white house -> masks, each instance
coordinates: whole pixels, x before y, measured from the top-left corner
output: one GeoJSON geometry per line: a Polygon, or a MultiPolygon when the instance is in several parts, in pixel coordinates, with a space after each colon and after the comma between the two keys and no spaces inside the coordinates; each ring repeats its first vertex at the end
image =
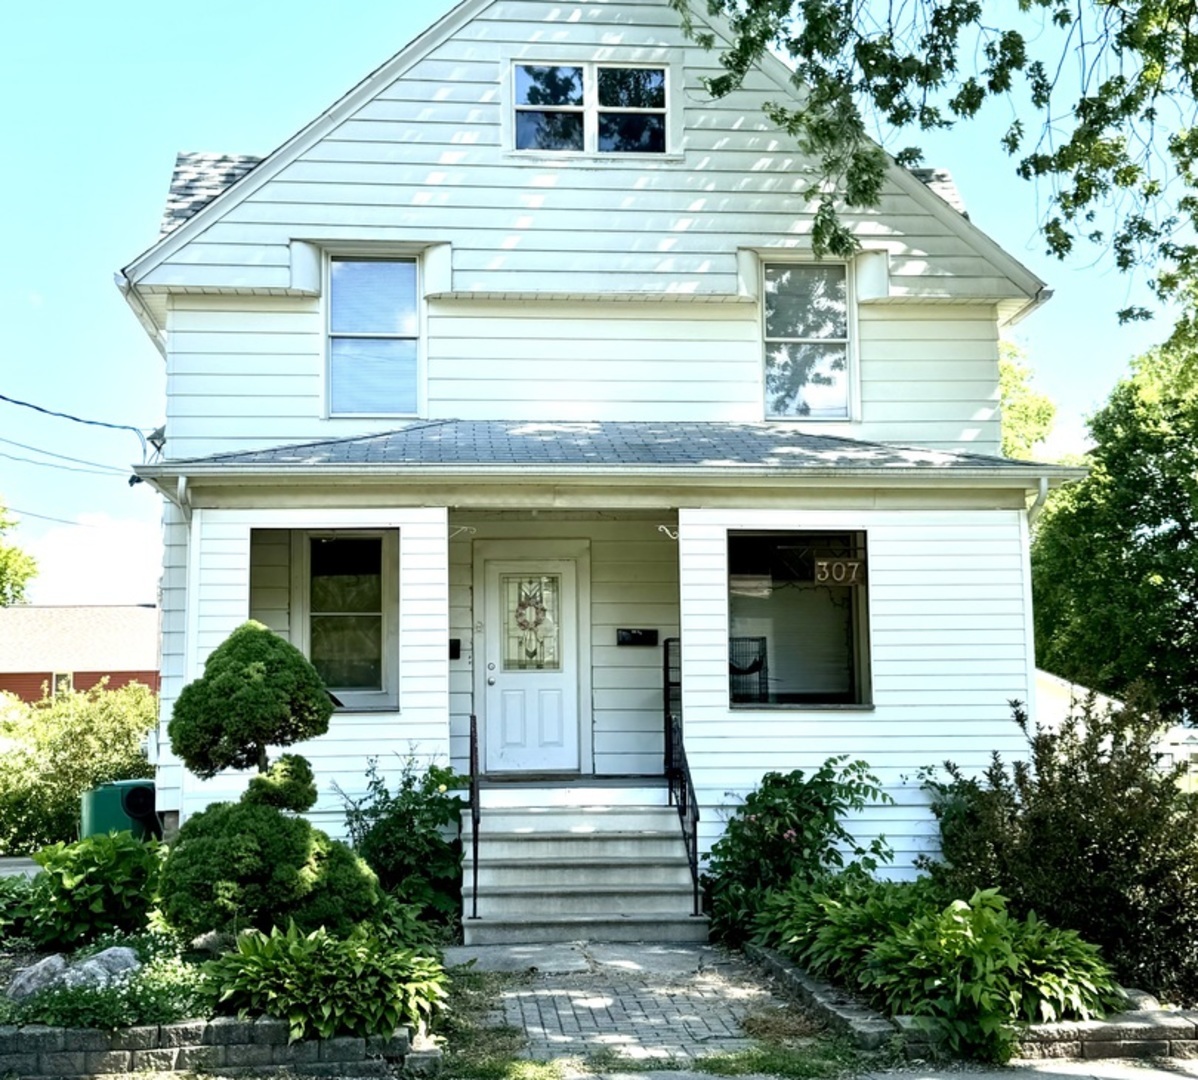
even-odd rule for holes
{"type": "MultiPolygon", "coordinates": [[[[320,775],[319,823],[336,831],[342,816],[332,785],[360,791],[367,757],[414,750],[469,770],[469,716],[478,716],[483,835],[575,832],[574,846],[526,845],[498,862],[538,856],[550,864],[522,879],[480,875],[478,939],[570,932],[569,917],[627,936],[697,934],[677,817],[666,817],[670,848],[606,850],[592,828],[649,836],[654,817],[587,807],[663,805],[666,706],[679,715],[706,848],[721,830],[721,811],[769,769],[811,768],[835,753],[867,760],[897,801],[853,823],[861,838],[884,831],[904,872],[935,832],[911,773],[949,755],[968,769],[1022,746],[1006,702],[1033,694],[1027,518],[1066,470],[999,458],[997,334],[1047,296],[1042,282],[968,222],[943,175],[892,168],[879,208],[848,216],[862,249],[850,262],[812,260],[808,165],[761,107],[792,92],[785,66],[771,60],[722,101],[702,90],[717,61],[686,38],[666,0],[466,0],[265,159],[181,154],[161,238],[117,275],[119,285],[168,365],[167,438],[163,460],[138,471],[166,496],[162,715],[214,646],[248,616],[261,620],[308,652],[342,703],[326,736],[302,747],[320,775]],[[673,894],[646,867],[682,858],[681,900],[673,894]],[[520,921],[528,907],[562,909],[558,930],[520,921]],[[667,638],[681,641],[677,664],[662,666],[667,638]]],[[[185,815],[240,788],[242,777],[200,783],[171,758],[163,738],[158,804],[185,815]]]]}

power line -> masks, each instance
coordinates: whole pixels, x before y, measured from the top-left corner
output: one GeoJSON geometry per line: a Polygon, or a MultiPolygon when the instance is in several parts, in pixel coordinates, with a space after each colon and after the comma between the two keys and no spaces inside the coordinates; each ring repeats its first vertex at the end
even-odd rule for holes
{"type": "Polygon", "coordinates": [[[13,440],[0,437],[0,442],[61,460],[94,467],[100,469],[105,469],[117,474],[123,475],[129,471],[127,468],[114,467],[84,459],[80,459],[48,451],[41,448],[21,443],[13,440]]]}
{"type": "Polygon", "coordinates": [[[70,472],[114,478],[121,473],[92,468],[83,468],[71,465],[39,460],[18,455],[11,454],[0,451],[0,458],[7,459],[70,472]]]}
{"type": "Polygon", "coordinates": [[[11,513],[19,515],[23,517],[30,517],[63,524],[80,527],[96,527],[86,523],[44,515],[22,510],[18,508],[10,506],[5,506],[4,509],[11,513]]]}
{"type": "Polygon", "coordinates": [[[145,436],[140,429],[129,425],[115,424],[82,418],[69,414],[46,408],[0,394],[0,400],[19,406],[28,408],[43,414],[65,419],[82,424],[102,427],[110,429],[131,431],[137,435],[141,444],[144,459],[147,453],[147,445],[145,436]]]}

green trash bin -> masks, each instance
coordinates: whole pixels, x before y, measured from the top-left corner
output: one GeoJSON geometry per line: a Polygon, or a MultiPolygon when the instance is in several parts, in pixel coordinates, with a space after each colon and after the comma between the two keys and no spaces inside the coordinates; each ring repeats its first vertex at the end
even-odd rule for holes
{"type": "Polygon", "coordinates": [[[112,831],[131,831],[135,837],[142,840],[163,835],[156,811],[154,780],[138,779],[111,782],[85,792],[81,800],[81,837],[106,834],[112,831]]]}

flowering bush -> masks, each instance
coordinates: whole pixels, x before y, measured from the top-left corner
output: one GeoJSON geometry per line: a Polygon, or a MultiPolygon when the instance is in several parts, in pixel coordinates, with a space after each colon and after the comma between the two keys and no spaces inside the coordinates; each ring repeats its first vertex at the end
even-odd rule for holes
{"type": "Polygon", "coordinates": [[[729,821],[723,836],[712,848],[704,880],[711,911],[713,933],[734,944],[745,938],[768,890],[788,884],[795,876],[810,880],[822,872],[844,866],[846,851],[869,870],[892,857],[882,837],[863,847],[846,830],[840,820],[850,811],[859,811],[870,803],[891,801],[863,761],[850,762],[844,754],[830,759],[808,777],[799,769],[787,774],[768,772],[729,821]]]}
{"type": "Polygon", "coordinates": [[[366,795],[356,800],[339,791],[346,808],[347,830],[356,851],[378,875],[380,884],[400,902],[418,907],[424,917],[442,923],[451,923],[460,909],[461,844],[457,838],[463,804],[454,791],[466,782],[447,767],[432,765],[420,772],[412,755],[404,759],[396,791],[389,790],[374,757],[368,761],[366,795]]]}

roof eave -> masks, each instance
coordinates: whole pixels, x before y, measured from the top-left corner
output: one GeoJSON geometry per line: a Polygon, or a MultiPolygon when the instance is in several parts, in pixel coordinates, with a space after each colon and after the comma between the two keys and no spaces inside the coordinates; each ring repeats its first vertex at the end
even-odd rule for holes
{"type": "Polygon", "coordinates": [[[477,483],[481,480],[522,484],[568,480],[581,485],[596,483],[633,485],[665,479],[700,486],[731,481],[762,483],[778,482],[847,483],[858,487],[882,482],[904,486],[942,485],[978,487],[1034,487],[1046,478],[1052,487],[1084,478],[1088,469],[1030,462],[1000,466],[932,466],[924,465],[775,467],[755,465],[657,465],[585,466],[537,463],[524,466],[488,464],[317,464],[307,465],[195,463],[181,462],[138,467],[135,472],[165,495],[172,496],[178,479],[218,486],[298,485],[316,480],[368,483],[425,481],[477,483]]]}

